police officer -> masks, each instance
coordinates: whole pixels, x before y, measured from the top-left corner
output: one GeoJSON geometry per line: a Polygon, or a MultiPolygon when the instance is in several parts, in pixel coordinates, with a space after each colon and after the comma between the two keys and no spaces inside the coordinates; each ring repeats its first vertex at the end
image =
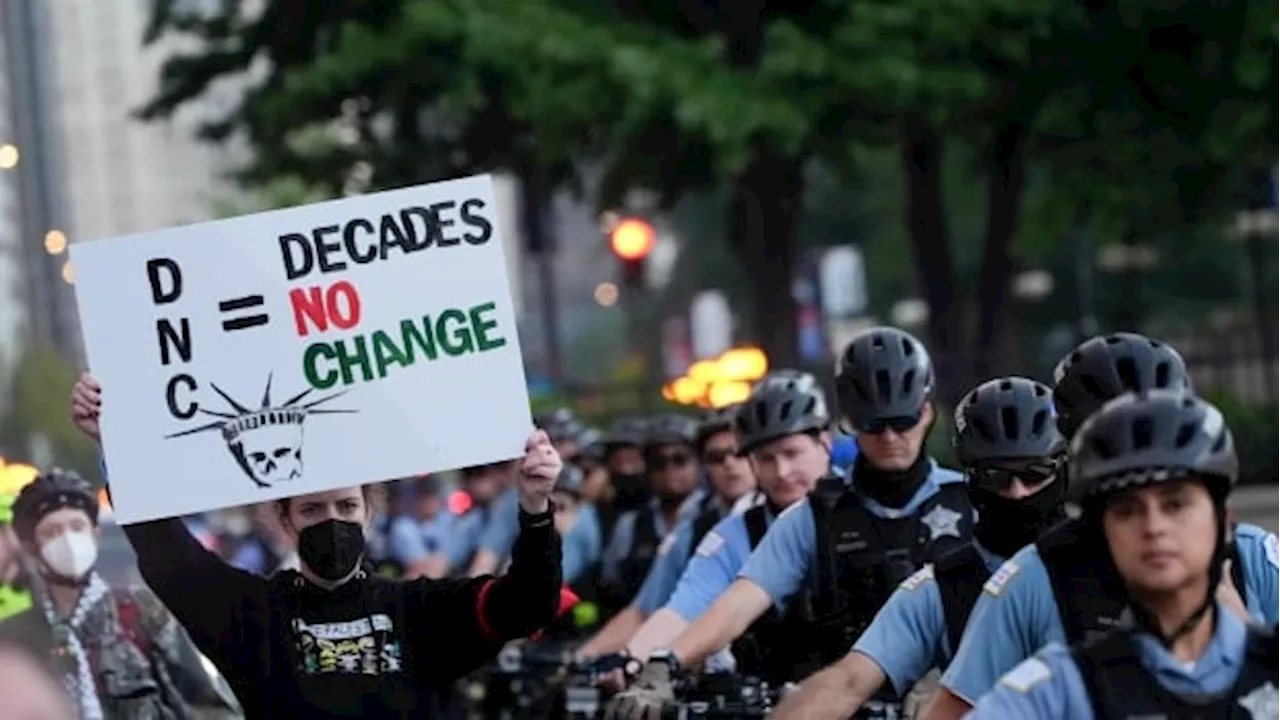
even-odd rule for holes
{"type": "Polygon", "coordinates": [[[1073,492],[1082,506],[1082,522],[1096,538],[1108,570],[1120,581],[1115,588],[1127,608],[1119,628],[1069,649],[1053,643],[1006,674],[970,715],[975,718],[1046,718],[1076,720],[1142,718],[1260,718],[1277,716],[1277,628],[1251,627],[1217,597],[1228,552],[1227,498],[1237,478],[1238,462],[1231,435],[1219,410],[1202,400],[1167,390],[1115,399],[1085,423],[1071,445],[1070,470],[1073,492]]]}
{"type": "Polygon", "coordinates": [[[972,543],[919,570],[901,584],[843,660],[806,680],[797,691],[789,695],[773,716],[779,718],[848,718],[889,680],[897,695],[905,695],[932,667],[945,667],[962,633],[970,609],[987,577],[1000,563],[1063,517],[1062,502],[1067,482],[1059,477],[1065,443],[1054,423],[1051,389],[1039,383],[1018,376],[991,380],[970,391],[956,407],[953,446],[967,476],[970,499],[979,513],[972,543]]]}
{"type": "MultiPolygon", "coordinates": [[[[974,515],[960,473],[939,468],[922,450],[934,418],[931,400],[934,385],[933,366],[922,344],[914,336],[893,328],[874,328],[858,334],[844,350],[837,370],[836,387],[843,418],[856,433],[860,454],[849,478],[823,478],[808,499],[795,503],[779,516],[730,588],[666,650],[655,651],[649,659],[675,668],[699,661],[733,641],[771,607],[785,607],[789,600],[809,606],[814,621],[805,625],[807,632],[788,641],[809,657],[790,673],[797,679],[843,656],[896,586],[926,562],[969,542],[974,515]]],[[[885,694],[884,714],[899,714],[890,692],[885,694]]]]}
{"type": "MultiPolygon", "coordinates": [[[[750,460],[766,502],[722,520],[703,538],[666,606],[654,614],[628,643],[627,652],[634,658],[645,658],[652,649],[668,645],[704,613],[731,584],[776,517],[787,507],[805,497],[829,471],[830,417],[825,396],[817,384],[800,380],[759,385],[738,412],[734,424],[740,449],[750,460]]],[[[772,669],[789,670],[789,660],[783,656],[787,644],[779,640],[796,631],[794,624],[807,620],[793,605],[786,615],[771,611],[759,619],[734,643],[732,657],[739,671],[759,677],[769,677],[772,669]]],[[[616,698],[609,708],[612,717],[627,718],[671,695],[669,666],[652,662],[641,669],[633,666],[629,671],[637,676],[632,690],[616,698]]],[[[708,659],[708,668],[720,669],[731,667],[723,656],[708,659]]]]}
{"type": "Polygon", "coordinates": [[[697,420],[678,414],[665,414],[652,419],[648,427],[644,447],[644,461],[652,497],[642,506],[619,516],[604,554],[601,577],[605,607],[624,607],[637,595],[664,538],[684,517],[699,514],[704,493],[699,490],[700,474],[694,448],[697,429],[697,420]]]}
{"type": "Polygon", "coordinates": [[[708,493],[697,514],[686,518],[663,540],[641,588],[628,607],[618,614],[590,641],[579,651],[585,656],[595,656],[619,650],[649,616],[667,601],[695,547],[712,528],[740,499],[755,494],[756,482],[748,461],[740,455],[732,423],[737,405],[710,411],[701,419],[697,429],[694,445],[706,471],[712,492],[708,493]]]}
{"type": "MultiPolygon", "coordinates": [[[[991,576],[975,604],[963,638],[941,682],[942,687],[923,715],[930,720],[952,720],[961,716],[1009,670],[1049,642],[1074,644],[1113,627],[1124,610],[1123,594],[1103,581],[1106,555],[1098,537],[1076,521],[1066,521],[1045,534],[1034,544],[1022,549],[991,576]]],[[[1069,439],[1083,420],[1109,399],[1131,391],[1162,389],[1181,390],[1189,388],[1185,364],[1176,350],[1162,342],[1136,334],[1117,334],[1088,340],[1066,356],[1055,371],[1055,400],[1060,428],[1069,439]]],[[[1276,623],[1280,601],[1280,573],[1276,559],[1276,536],[1254,525],[1236,524],[1229,586],[1242,597],[1253,615],[1269,623],[1276,623]]]]}

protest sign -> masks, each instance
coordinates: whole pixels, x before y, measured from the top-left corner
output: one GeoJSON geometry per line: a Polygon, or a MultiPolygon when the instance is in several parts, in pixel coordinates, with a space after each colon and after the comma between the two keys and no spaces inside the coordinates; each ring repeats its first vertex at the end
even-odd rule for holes
{"type": "Polygon", "coordinates": [[[102,439],[117,517],[126,524],[518,457],[532,428],[522,362],[490,177],[479,176],[72,246],[77,298],[89,366],[103,387],[102,439]]]}

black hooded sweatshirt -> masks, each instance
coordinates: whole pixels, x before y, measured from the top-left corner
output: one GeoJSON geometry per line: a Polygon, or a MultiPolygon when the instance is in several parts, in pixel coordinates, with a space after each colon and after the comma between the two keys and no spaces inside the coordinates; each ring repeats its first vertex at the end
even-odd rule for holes
{"type": "Polygon", "coordinates": [[[294,571],[282,571],[269,579],[233,568],[203,547],[177,518],[124,527],[137,555],[141,576],[190,634],[199,649],[218,667],[243,705],[246,719],[285,718],[300,720],[361,717],[375,720],[437,717],[437,691],[491,659],[506,641],[526,637],[553,623],[559,605],[561,582],[561,545],[550,512],[532,517],[520,511],[521,530],[512,551],[510,570],[500,578],[394,581],[363,572],[333,591],[314,586],[294,571]]]}

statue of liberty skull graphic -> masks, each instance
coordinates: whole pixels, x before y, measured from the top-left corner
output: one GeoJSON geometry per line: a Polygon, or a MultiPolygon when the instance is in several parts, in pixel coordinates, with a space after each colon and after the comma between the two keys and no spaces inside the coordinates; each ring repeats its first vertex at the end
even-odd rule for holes
{"type": "Polygon", "coordinates": [[[352,414],[357,410],[324,408],[318,407],[347,393],[343,391],[303,403],[315,389],[308,389],[278,404],[273,403],[271,396],[272,378],[269,374],[260,405],[256,410],[237,401],[215,384],[209,385],[234,412],[225,412],[198,408],[197,412],[219,419],[200,426],[167,435],[166,440],[211,431],[219,431],[230,452],[243,472],[260,488],[268,488],[302,478],[304,426],[308,416],[326,414],[352,414]]]}

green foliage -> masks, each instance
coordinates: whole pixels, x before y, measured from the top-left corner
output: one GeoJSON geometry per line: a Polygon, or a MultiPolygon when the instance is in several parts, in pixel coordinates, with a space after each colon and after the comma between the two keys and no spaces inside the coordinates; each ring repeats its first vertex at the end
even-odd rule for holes
{"type": "MultiPolygon", "coordinates": [[[[1192,243],[1195,230],[1233,208],[1232,177],[1247,163],[1271,164],[1276,152],[1276,5],[1243,0],[1094,3],[992,0],[818,0],[715,6],[689,0],[605,3],[582,0],[357,0],[341,3],[277,0],[255,17],[230,0],[213,16],[184,15],[173,0],[155,0],[149,39],[168,33],[197,37],[196,49],[165,63],[160,93],[142,115],[163,116],[264,56],[268,70],[231,114],[207,125],[208,138],[243,132],[257,152],[244,178],[260,182],[288,175],[335,195],[362,162],[372,169],[372,188],[399,186],[501,167],[554,184],[580,185],[586,172],[604,171],[599,203],[612,204],[637,185],[657,190],[668,203],[698,192],[728,198],[713,234],[726,239],[722,255],[748,259],[741,299],[764,325],[789,318],[786,288],[797,232],[789,203],[802,203],[801,241],[823,244],[858,233],[886,295],[924,286],[944,289],[929,296],[935,314],[976,304],[985,334],[999,333],[1009,275],[1015,267],[1059,258],[1055,247],[1087,204],[1092,232],[1103,238],[1131,234],[1192,243]],[[903,159],[903,128],[917,123],[940,138],[944,219],[905,210],[929,195],[922,168],[903,159]],[[759,217],[747,218],[742,201],[794,167],[806,167],[807,187],[787,188],[759,217]],[[853,212],[823,211],[847,198],[853,212]],[[923,230],[920,221],[944,220],[923,230]]],[[[970,333],[961,321],[951,345],[961,348],[970,333]]]]}
{"type": "Polygon", "coordinates": [[[68,416],[68,395],[77,377],[77,370],[57,353],[46,347],[33,346],[26,349],[14,367],[8,386],[11,390],[11,402],[0,420],[0,447],[10,448],[10,460],[26,461],[25,453],[33,435],[41,435],[50,443],[56,465],[74,469],[88,479],[101,480],[96,447],[73,427],[68,416]]]}

